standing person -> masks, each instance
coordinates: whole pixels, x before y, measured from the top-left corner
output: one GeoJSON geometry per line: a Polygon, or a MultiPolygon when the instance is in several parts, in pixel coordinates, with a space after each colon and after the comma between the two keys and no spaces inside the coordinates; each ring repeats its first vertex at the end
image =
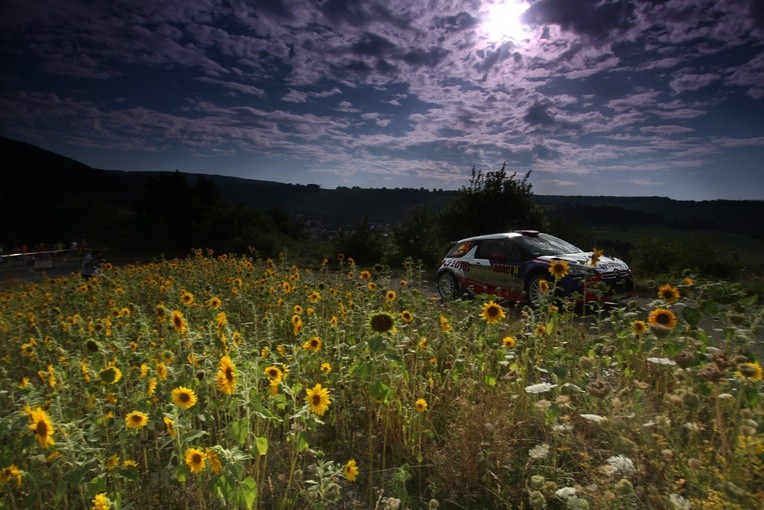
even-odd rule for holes
{"type": "Polygon", "coordinates": [[[100,250],[93,250],[87,252],[82,261],[81,270],[81,276],[85,279],[90,279],[95,275],[96,271],[100,265],[103,260],[103,257],[100,250]]]}

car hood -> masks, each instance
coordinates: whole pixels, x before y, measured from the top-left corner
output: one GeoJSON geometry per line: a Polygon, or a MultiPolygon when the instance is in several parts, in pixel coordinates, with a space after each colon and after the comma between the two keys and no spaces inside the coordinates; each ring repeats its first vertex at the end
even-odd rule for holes
{"type": "MultiPolygon", "coordinates": [[[[589,265],[593,252],[581,252],[581,253],[554,255],[550,255],[537,257],[537,260],[542,260],[547,262],[551,262],[557,260],[563,260],[572,265],[585,266],[589,265]]],[[[597,260],[596,270],[599,272],[610,272],[616,270],[628,270],[628,265],[620,259],[603,255],[597,260]]]]}

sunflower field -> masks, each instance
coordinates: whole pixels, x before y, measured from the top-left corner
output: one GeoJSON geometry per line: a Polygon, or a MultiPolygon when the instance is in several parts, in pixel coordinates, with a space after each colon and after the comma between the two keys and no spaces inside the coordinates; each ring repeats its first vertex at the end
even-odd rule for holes
{"type": "Polygon", "coordinates": [[[764,501],[763,385],[757,336],[763,316],[758,299],[725,282],[682,280],[661,285],[647,310],[631,302],[615,308],[578,310],[569,302],[552,302],[536,308],[500,305],[487,296],[445,303],[432,296],[418,266],[409,263],[394,277],[387,267],[363,268],[343,256],[308,269],[292,265],[285,256],[267,260],[197,250],[187,258],[109,268],[89,281],[75,275],[12,288],[0,294],[0,508],[162,509],[439,509],[750,509],[764,501]]]}

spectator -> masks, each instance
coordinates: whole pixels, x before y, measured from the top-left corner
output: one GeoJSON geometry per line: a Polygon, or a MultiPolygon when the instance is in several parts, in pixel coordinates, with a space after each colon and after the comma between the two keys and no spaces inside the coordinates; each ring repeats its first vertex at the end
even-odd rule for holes
{"type": "Polygon", "coordinates": [[[85,280],[92,278],[103,261],[103,257],[100,250],[91,250],[93,251],[88,251],[82,261],[81,270],[81,275],[85,280]]]}

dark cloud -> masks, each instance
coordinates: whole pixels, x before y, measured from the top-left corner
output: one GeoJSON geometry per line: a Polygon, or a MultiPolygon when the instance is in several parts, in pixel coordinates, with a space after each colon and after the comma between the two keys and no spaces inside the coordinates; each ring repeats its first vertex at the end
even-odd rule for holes
{"type": "Polygon", "coordinates": [[[437,28],[442,29],[448,32],[457,32],[476,27],[478,25],[479,21],[469,13],[462,11],[455,15],[442,17],[440,16],[436,16],[433,21],[433,25],[437,28]]]}
{"type": "Polygon", "coordinates": [[[396,46],[387,39],[376,34],[367,32],[363,34],[359,41],[352,45],[351,50],[355,53],[366,56],[384,56],[396,50],[396,46]]]}
{"type": "Polygon", "coordinates": [[[524,14],[524,20],[528,23],[536,25],[543,25],[552,24],[560,26],[563,30],[571,31],[581,36],[585,36],[595,39],[602,39],[614,32],[623,31],[633,26],[635,22],[633,17],[634,11],[633,4],[627,0],[622,0],[595,2],[591,0],[539,0],[530,7],[524,14]]]}

